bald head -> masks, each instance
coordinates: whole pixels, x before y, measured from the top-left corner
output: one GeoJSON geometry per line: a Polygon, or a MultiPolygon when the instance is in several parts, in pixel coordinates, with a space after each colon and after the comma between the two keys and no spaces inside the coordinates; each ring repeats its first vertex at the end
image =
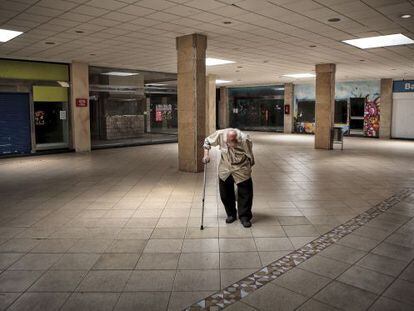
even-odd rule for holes
{"type": "Polygon", "coordinates": [[[229,147],[234,147],[236,146],[238,142],[237,136],[237,131],[233,129],[229,129],[227,133],[227,143],[229,147]]]}

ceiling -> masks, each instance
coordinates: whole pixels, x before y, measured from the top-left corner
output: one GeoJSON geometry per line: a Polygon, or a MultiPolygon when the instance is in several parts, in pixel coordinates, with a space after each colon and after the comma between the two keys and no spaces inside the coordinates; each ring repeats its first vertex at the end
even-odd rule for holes
{"type": "Polygon", "coordinates": [[[414,78],[414,44],[404,46],[363,50],[344,44],[341,40],[396,33],[403,33],[414,40],[414,0],[192,0],[0,0],[0,28],[23,31],[24,34],[6,43],[0,44],[0,57],[69,62],[73,60],[84,61],[93,65],[170,72],[176,72],[175,37],[197,32],[208,35],[208,56],[236,61],[229,65],[209,67],[207,72],[217,74],[220,79],[231,80],[233,84],[253,84],[303,81],[282,77],[283,74],[312,72],[316,63],[337,63],[337,80],[375,79],[383,77],[400,78],[414,78]],[[412,14],[410,19],[401,19],[400,14],[412,14]],[[340,18],[338,23],[327,22],[331,18],[340,18]]]}

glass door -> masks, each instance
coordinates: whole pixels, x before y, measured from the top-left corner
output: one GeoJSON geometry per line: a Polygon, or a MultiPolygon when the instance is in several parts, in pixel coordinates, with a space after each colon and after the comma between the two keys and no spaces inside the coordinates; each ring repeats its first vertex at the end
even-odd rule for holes
{"type": "Polygon", "coordinates": [[[364,114],[365,98],[351,98],[350,101],[350,134],[353,135],[363,135],[364,121],[364,114]]]}
{"type": "Polygon", "coordinates": [[[38,150],[55,149],[68,147],[68,115],[67,102],[34,102],[34,119],[35,127],[36,149],[38,150]]]}

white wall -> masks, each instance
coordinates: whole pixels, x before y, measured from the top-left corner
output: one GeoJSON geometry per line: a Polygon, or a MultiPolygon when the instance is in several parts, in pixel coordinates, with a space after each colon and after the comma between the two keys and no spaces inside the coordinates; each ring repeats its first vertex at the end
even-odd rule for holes
{"type": "Polygon", "coordinates": [[[393,96],[392,122],[391,136],[394,138],[401,138],[414,139],[414,122],[413,124],[414,116],[414,92],[409,92],[405,93],[394,93],[393,96]]]}

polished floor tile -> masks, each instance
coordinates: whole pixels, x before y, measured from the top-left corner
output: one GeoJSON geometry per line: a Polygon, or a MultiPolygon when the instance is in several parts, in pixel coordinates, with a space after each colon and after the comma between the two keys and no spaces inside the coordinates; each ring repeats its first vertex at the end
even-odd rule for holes
{"type": "MultiPolygon", "coordinates": [[[[286,135],[252,132],[256,162],[253,172],[255,193],[253,227],[244,229],[238,221],[229,225],[224,222],[225,214],[218,195],[216,169],[218,152],[214,152],[207,173],[205,230],[200,231],[202,175],[177,172],[177,144],[169,144],[94,151],[90,154],[61,154],[1,160],[0,196],[6,194],[9,200],[0,200],[0,309],[12,304],[11,309],[23,308],[29,300],[35,303],[45,297],[45,309],[54,307],[68,310],[179,310],[242,279],[365,211],[405,187],[414,187],[410,166],[414,153],[409,142],[346,138],[346,150],[329,152],[313,149],[313,136],[286,135]],[[51,292],[69,295],[62,301],[51,296],[51,292]]],[[[280,306],[280,310],[334,310],[336,305],[330,301],[334,295],[328,291],[336,278],[342,279],[342,286],[351,288],[349,298],[358,293],[366,300],[383,289],[389,278],[394,278],[383,296],[372,304],[373,311],[399,307],[402,311],[410,303],[408,289],[413,282],[411,262],[414,258],[413,235],[414,195],[359,228],[319,254],[301,263],[291,271],[279,277],[280,284],[267,284],[257,292],[270,286],[276,293],[270,302],[241,301],[228,308],[236,310],[257,310],[280,306]],[[313,295],[325,294],[322,301],[313,295]]]]}

